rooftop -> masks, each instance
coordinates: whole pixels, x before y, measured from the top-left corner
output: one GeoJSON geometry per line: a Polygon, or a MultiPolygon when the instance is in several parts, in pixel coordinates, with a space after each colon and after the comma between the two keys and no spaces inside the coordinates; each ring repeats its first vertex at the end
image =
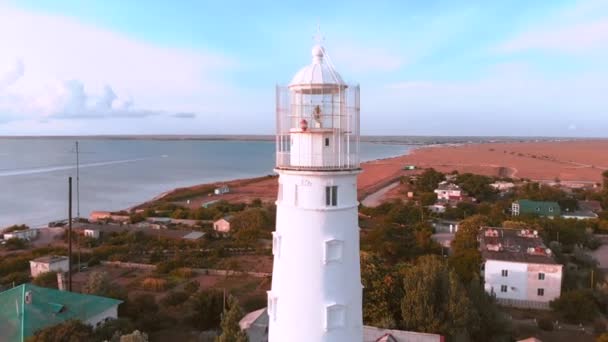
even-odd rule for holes
{"type": "Polygon", "coordinates": [[[439,183],[437,190],[461,190],[461,189],[458,185],[444,181],[444,182],[439,183]]]}
{"type": "Polygon", "coordinates": [[[35,259],[31,261],[33,261],[41,263],[50,263],[48,264],[59,262],[68,260],[68,258],[67,256],[63,256],[51,255],[49,256],[43,256],[35,259]]]}
{"type": "Polygon", "coordinates": [[[122,301],[104,297],[76,293],[40,287],[29,284],[24,284],[0,293],[0,330],[2,334],[1,341],[22,341],[33,335],[36,331],[49,326],[55,325],[70,319],[75,319],[86,321],[114,306],[119,305],[122,301]]]}
{"type": "Polygon", "coordinates": [[[537,231],[488,227],[484,227],[480,232],[480,247],[482,256],[484,260],[496,260],[540,264],[557,264],[552,255],[551,251],[544,244],[537,231]]]}

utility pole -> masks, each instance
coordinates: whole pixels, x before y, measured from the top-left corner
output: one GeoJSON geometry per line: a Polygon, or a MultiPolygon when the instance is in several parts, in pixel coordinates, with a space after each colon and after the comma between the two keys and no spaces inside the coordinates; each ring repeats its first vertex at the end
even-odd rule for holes
{"type": "Polygon", "coordinates": [[[68,291],[72,292],[72,178],[71,175],[68,179],[69,190],[68,201],[69,199],[68,212],[68,291]]]}
{"type": "Polygon", "coordinates": [[[75,142],[76,154],[76,187],[77,207],[77,217],[79,220],[80,216],[80,211],[79,190],[79,142],[77,141],[75,142]]]}

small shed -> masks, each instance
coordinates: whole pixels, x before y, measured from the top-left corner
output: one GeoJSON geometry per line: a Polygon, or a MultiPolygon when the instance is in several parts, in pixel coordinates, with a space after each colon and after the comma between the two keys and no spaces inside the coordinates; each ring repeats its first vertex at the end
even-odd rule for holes
{"type": "Polygon", "coordinates": [[[100,231],[98,229],[86,228],[88,229],[84,229],[84,236],[96,239],[99,239],[100,235],[100,231]]]}
{"type": "Polygon", "coordinates": [[[33,239],[37,237],[39,231],[36,229],[27,229],[23,230],[18,230],[3,234],[4,236],[4,240],[8,240],[10,239],[17,238],[23,240],[29,240],[33,239]]]}
{"type": "Polygon", "coordinates": [[[230,232],[231,227],[231,223],[233,216],[226,216],[222,218],[213,222],[213,229],[218,232],[225,233],[226,233],[230,232]]]}
{"type": "Polygon", "coordinates": [[[226,185],[222,185],[214,190],[214,194],[216,195],[220,195],[225,194],[230,192],[230,190],[228,186],[226,185]]]}
{"type": "Polygon", "coordinates": [[[67,256],[61,256],[52,255],[38,258],[30,261],[30,266],[31,276],[34,278],[43,273],[52,272],[67,272],[69,267],[69,261],[67,256]]]}

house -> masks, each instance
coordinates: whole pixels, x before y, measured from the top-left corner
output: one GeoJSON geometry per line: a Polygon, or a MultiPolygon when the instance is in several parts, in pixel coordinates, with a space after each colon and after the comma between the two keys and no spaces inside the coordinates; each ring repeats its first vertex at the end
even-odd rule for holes
{"type": "Polygon", "coordinates": [[[583,220],[592,219],[597,219],[599,216],[595,213],[591,211],[583,210],[576,210],[578,211],[569,212],[565,212],[562,214],[562,218],[571,219],[583,220]]]}
{"type": "Polygon", "coordinates": [[[89,220],[92,222],[97,222],[97,221],[110,219],[111,213],[112,212],[106,211],[92,211],[89,216],[89,220]]]}
{"type": "Polygon", "coordinates": [[[30,266],[31,276],[34,278],[43,273],[50,272],[67,272],[69,268],[69,261],[67,256],[60,256],[52,255],[50,256],[44,256],[30,261],[30,266]]]}
{"type": "Polygon", "coordinates": [[[222,218],[213,222],[213,229],[218,232],[225,233],[226,233],[230,232],[231,227],[231,223],[233,216],[226,216],[222,218]]]}
{"type": "Polygon", "coordinates": [[[463,198],[463,191],[458,185],[444,181],[444,182],[439,183],[438,188],[434,191],[437,195],[438,200],[449,201],[461,201],[463,198]]]}
{"type": "Polygon", "coordinates": [[[491,186],[491,187],[501,192],[506,192],[512,190],[515,186],[516,185],[512,182],[501,181],[497,181],[489,185],[491,186]]]}
{"type": "Polygon", "coordinates": [[[602,211],[601,203],[599,201],[591,200],[586,200],[582,201],[578,201],[578,206],[580,210],[593,212],[598,213],[602,211]]]}
{"type": "Polygon", "coordinates": [[[534,201],[525,199],[521,199],[512,203],[512,216],[516,216],[528,214],[543,216],[551,218],[556,217],[561,215],[561,210],[557,202],[543,201],[534,201]]]}
{"type": "MultiPolygon", "coordinates": [[[[363,326],[363,342],[441,342],[445,340],[443,336],[435,334],[423,333],[395,330],[384,329],[368,326],[363,326]]],[[[268,342],[268,321],[269,317],[266,307],[246,314],[240,321],[239,325],[241,329],[247,333],[249,342],[268,342]]]]}
{"type": "Polygon", "coordinates": [[[537,231],[486,227],[480,230],[480,247],[483,260],[482,270],[485,290],[496,297],[498,303],[505,305],[525,308],[548,309],[550,301],[560,297],[563,271],[563,266],[555,261],[550,249],[545,246],[537,231]]]}
{"type": "Polygon", "coordinates": [[[84,229],[83,233],[85,237],[89,237],[95,239],[99,239],[100,235],[100,231],[98,229],[86,228],[88,229],[84,229]]]}
{"type": "Polygon", "coordinates": [[[23,240],[31,240],[37,237],[39,232],[37,229],[26,229],[24,230],[18,230],[7,233],[4,233],[3,236],[4,240],[7,240],[15,238],[23,240]]]}
{"type": "Polygon", "coordinates": [[[214,194],[216,195],[220,195],[225,194],[230,192],[230,190],[228,186],[226,185],[222,185],[214,190],[214,194]]]}
{"type": "Polygon", "coordinates": [[[79,320],[94,327],[98,326],[107,320],[116,319],[118,307],[122,301],[109,298],[40,287],[29,284],[24,284],[0,293],[0,330],[2,334],[0,340],[8,342],[23,342],[33,335],[38,330],[58,324],[71,319],[79,320]]]}
{"type": "Polygon", "coordinates": [[[427,206],[427,208],[430,212],[435,213],[445,213],[446,209],[446,205],[445,205],[441,203],[435,203],[437,204],[427,206]]]}

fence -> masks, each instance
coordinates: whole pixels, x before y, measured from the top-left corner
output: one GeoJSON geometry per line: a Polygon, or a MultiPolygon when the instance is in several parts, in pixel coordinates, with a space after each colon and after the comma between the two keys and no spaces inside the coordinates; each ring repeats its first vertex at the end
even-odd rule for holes
{"type": "Polygon", "coordinates": [[[529,309],[550,310],[549,302],[543,302],[527,300],[506,299],[504,298],[496,298],[497,303],[501,305],[519,308],[529,309]]]}

